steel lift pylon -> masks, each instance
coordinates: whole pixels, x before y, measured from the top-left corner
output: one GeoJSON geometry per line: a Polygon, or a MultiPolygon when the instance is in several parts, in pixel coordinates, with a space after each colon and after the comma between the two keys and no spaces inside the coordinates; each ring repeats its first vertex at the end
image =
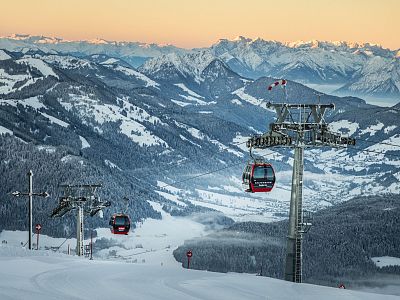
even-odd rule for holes
{"type": "Polygon", "coordinates": [[[355,139],[344,136],[339,133],[332,132],[324,119],[325,112],[329,109],[335,109],[334,104],[302,104],[272,103],[268,102],[267,107],[275,110],[277,116],[275,121],[269,125],[270,130],[262,135],[254,136],[247,141],[247,148],[262,149],[274,147],[289,148],[294,149],[294,158],[291,189],[291,193],[289,217],[289,226],[287,240],[287,245],[285,267],[285,280],[300,283],[302,282],[302,244],[303,234],[307,232],[311,226],[310,218],[308,214],[303,211],[303,183],[304,161],[304,151],[306,148],[343,147],[350,145],[355,145],[355,139]]]}

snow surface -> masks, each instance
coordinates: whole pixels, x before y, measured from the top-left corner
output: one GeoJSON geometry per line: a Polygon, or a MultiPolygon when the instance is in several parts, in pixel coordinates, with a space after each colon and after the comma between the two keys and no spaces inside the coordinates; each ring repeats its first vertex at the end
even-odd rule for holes
{"type": "Polygon", "coordinates": [[[173,85],[177,86],[190,95],[194,97],[203,98],[203,97],[199,95],[185,86],[183,83],[178,83],[173,85]]]}
{"type": "MultiPolygon", "coordinates": [[[[204,98],[204,97],[199,95],[185,86],[185,85],[181,83],[176,83],[178,84],[173,84],[178,87],[188,94],[189,95],[181,95],[180,93],[180,96],[186,100],[196,103],[196,105],[206,105],[215,104],[215,102],[206,102],[202,100],[198,99],[201,98],[205,99],[204,98]]],[[[183,107],[189,105],[188,103],[183,102],[175,100],[171,100],[175,103],[183,107]]]]}
{"type": "Polygon", "coordinates": [[[42,112],[41,113],[42,115],[50,120],[51,123],[54,123],[66,128],[70,125],[69,124],[59,119],[42,112]]]}
{"type": "Polygon", "coordinates": [[[128,56],[153,57],[172,52],[187,52],[187,50],[170,45],[154,44],[150,44],[138,42],[116,41],[109,41],[97,38],[96,39],[75,41],[54,37],[36,36],[21,34],[0,37],[0,48],[10,49],[11,51],[16,50],[20,50],[27,46],[35,49],[39,49],[45,52],[55,52],[70,53],[76,52],[76,48],[88,55],[101,53],[117,57],[128,56]]]}
{"type": "Polygon", "coordinates": [[[79,136],[79,138],[81,142],[81,149],[89,148],[90,146],[90,145],[86,139],[84,137],[80,136],[79,136]]]}
{"type": "MultiPolygon", "coordinates": [[[[0,299],[15,300],[25,299],[36,300],[71,299],[101,299],[186,300],[190,299],[219,300],[253,299],[284,300],[298,299],[317,300],[331,300],[335,299],[356,300],[398,299],[397,296],[376,294],[305,284],[299,284],[250,274],[228,273],[219,273],[186,269],[173,259],[172,250],[189,238],[202,235],[204,231],[204,226],[187,218],[173,217],[161,210],[160,204],[151,202],[153,207],[162,212],[162,220],[148,219],[127,236],[113,236],[108,229],[97,229],[98,238],[111,238],[125,247],[114,247],[102,250],[91,260],[49,251],[29,251],[17,245],[22,238],[26,238],[26,232],[17,232],[3,231],[0,235],[0,239],[9,243],[0,245],[0,299]],[[118,253],[112,256],[109,251],[118,253]]],[[[41,234],[40,244],[59,245],[65,239],[54,239],[41,234]]],[[[63,247],[64,251],[68,243],[72,245],[75,240],[71,238],[63,247]]]]}
{"type": "Polygon", "coordinates": [[[247,140],[248,142],[249,137],[247,136],[242,136],[241,134],[237,134],[235,138],[233,138],[232,143],[233,144],[240,148],[242,151],[247,152],[248,150],[248,149],[246,145],[247,140]]]}
{"type": "Polygon", "coordinates": [[[104,159],[104,163],[108,166],[113,169],[119,169],[117,170],[121,171],[123,170],[114,163],[106,159],[105,161],[104,159]]]}
{"type": "Polygon", "coordinates": [[[241,106],[244,104],[240,103],[242,102],[237,99],[234,99],[232,100],[231,101],[232,104],[236,104],[241,106]]]}
{"type": "Polygon", "coordinates": [[[203,81],[202,72],[216,57],[206,50],[201,50],[199,51],[190,52],[186,55],[181,55],[178,53],[172,53],[146,61],[141,68],[146,74],[152,73],[153,74],[161,70],[166,66],[170,66],[173,65],[182,75],[186,77],[188,75],[194,76],[194,80],[199,83],[203,81]]]}
{"type": "Polygon", "coordinates": [[[72,56],[49,55],[48,55],[46,56],[41,57],[41,58],[48,63],[62,69],[71,69],[69,70],[85,68],[94,69],[94,67],[92,66],[90,61],[82,59],[72,56]]]}
{"type": "Polygon", "coordinates": [[[197,106],[198,105],[205,105],[214,104],[214,102],[206,102],[198,99],[192,96],[181,95],[179,95],[183,98],[189,101],[195,102],[197,106]]]}
{"type": "MultiPolygon", "coordinates": [[[[374,151],[378,152],[385,153],[388,151],[398,151],[399,149],[397,145],[399,145],[400,143],[400,134],[397,134],[387,139],[381,141],[381,143],[373,145],[365,149],[369,151],[374,151]]],[[[377,157],[381,156],[378,153],[377,157]]],[[[382,157],[383,159],[383,154],[382,157]]]]}
{"type": "Polygon", "coordinates": [[[235,150],[228,147],[216,140],[210,139],[209,140],[210,142],[218,146],[219,150],[222,151],[226,151],[235,155],[238,157],[243,157],[244,155],[244,154],[240,152],[235,150]]]}
{"type": "Polygon", "coordinates": [[[39,97],[31,97],[29,98],[18,100],[4,100],[0,99],[0,105],[10,105],[16,107],[18,103],[19,104],[23,105],[25,107],[31,107],[37,110],[41,109],[42,108],[46,108],[46,106],[42,103],[40,101],[38,98],[39,97]]]}
{"type": "MultiPolygon", "coordinates": [[[[174,121],[175,125],[186,130],[189,133],[195,138],[201,140],[206,140],[210,142],[218,147],[220,151],[226,151],[231,153],[239,157],[244,157],[243,153],[240,152],[230,148],[220,142],[216,140],[211,138],[197,129],[176,121],[174,121]]],[[[185,139],[182,135],[181,138],[185,139]]]]}
{"type": "Polygon", "coordinates": [[[198,146],[196,147],[202,148],[201,146],[196,143],[195,143],[192,141],[188,139],[182,135],[180,134],[179,136],[181,139],[190,143],[193,145],[198,146]]]}
{"type": "MultiPolygon", "coordinates": [[[[1,100],[0,98],[0,105],[8,105],[16,107],[18,103],[19,104],[25,107],[30,107],[36,110],[45,109],[46,107],[40,100],[36,95],[35,97],[25,98],[27,99],[15,100],[1,100]]],[[[54,123],[66,128],[70,125],[69,124],[55,117],[43,112],[40,112],[41,115],[48,119],[52,123],[54,123]]]]}
{"type": "Polygon", "coordinates": [[[384,126],[384,124],[380,122],[377,123],[379,124],[371,125],[365,129],[361,131],[360,130],[360,135],[364,134],[368,134],[368,132],[370,136],[372,136],[376,134],[376,132],[382,130],[384,126]]]}
{"type": "Polygon", "coordinates": [[[38,150],[47,152],[48,153],[55,153],[57,149],[57,147],[48,145],[38,145],[37,148],[38,150]]]}
{"type": "Polygon", "coordinates": [[[116,105],[106,104],[101,103],[98,99],[93,99],[87,95],[73,94],[69,94],[70,100],[66,102],[59,100],[61,105],[66,109],[70,111],[74,108],[74,112],[81,118],[84,124],[90,124],[101,133],[103,131],[96,125],[102,125],[107,122],[120,122],[120,132],[125,135],[133,141],[141,146],[161,145],[169,149],[169,147],[165,141],[155,135],[142,124],[139,122],[148,122],[154,124],[152,125],[158,124],[166,126],[159,118],[150,115],[147,111],[132,104],[126,99],[119,99],[122,103],[122,108],[116,105]]]}
{"type": "MultiPolygon", "coordinates": [[[[32,300],[63,299],[163,299],[220,299],[281,299],[328,299],[399,299],[395,296],[384,295],[305,284],[296,284],[280,280],[248,274],[226,273],[228,274],[184,269],[172,256],[172,251],[186,240],[206,234],[204,226],[187,218],[173,217],[161,210],[161,204],[150,202],[153,207],[162,214],[162,220],[147,219],[127,236],[113,236],[108,229],[97,229],[98,235],[96,239],[103,238],[112,239],[123,247],[116,246],[94,253],[94,261],[49,251],[30,251],[18,246],[20,242],[26,240],[27,232],[3,231],[0,235],[0,240],[7,240],[7,244],[0,245],[0,299],[28,299],[32,300]]],[[[65,239],[40,235],[41,250],[45,246],[59,246],[65,239]]],[[[69,244],[72,248],[76,242],[75,238],[66,241],[59,252],[65,252],[69,244]]],[[[175,193],[179,191],[172,188],[175,193]]]]}
{"type": "Polygon", "coordinates": [[[23,74],[8,74],[5,70],[0,68],[0,94],[7,94],[17,90],[13,88],[16,83],[21,82],[25,82],[22,86],[18,88],[18,90],[33,83],[35,82],[35,78],[34,80],[31,75],[27,73],[23,74]]]}
{"type": "Polygon", "coordinates": [[[172,299],[176,300],[183,299],[187,300],[196,299],[242,299],[319,299],[361,299],[365,300],[374,299],[399,299],[394,296],[371,294],[354,291],[303,284],[297,284],[269,278],[243,274],[225,274],[182,269],[174,267],[102,261],[88,260],[58,256],[48,256],[30,255],[26,252],[26,256],[9,256],[0,258],[0,273],[1,283],[0,295],[2,299],[28,299],[32,300],[75,299],[145,299],[153,300],[172,299]]]}
{"type": "Polygon", "coordinates": [[[258,99],[244,92],[245,88],[246,87],[243,87],[238,89],[231,93],[245,101],[256,106],[261,106],[261,104],[265,101],[262,99],[258,99]]]}
{"type": "Polygon", "coordinates": [[[39,59],[30,57],[25,57],[27,58],[23,58],[16,61],[16,63],[22,64],[26,64],[39,70],[45,77],[49,76],[53,76],[57,78],[59,78],[57,74],[53,71],[54,70],[43,61],[39,59]]]}
{"type": "MultiPolygon", "coordinates": [[[[268,99],[259,99],[246,93],[245,90],[246,87],[243,87],[236,90],[231,93],[232,94],[238,97],[243,101],[247,102],[255,106],[258,106],[268,111],[275,112],[275,111],[271,109],[266,107],[266,101],[268,99]]],[[[242,105],[242,103],[237,99],[232,99],[231,101],[233,104],[242,105]]]]}
{"type": "Polygon", "coordinates": [[[118,66],[114,69],[121,72],[129,76],[133,76],[145,82],[146,83],[146,87],[155,87],[159,86],[159,84],[152,80],[150,78],[145,75],[130,68],[125,67],[121,66],[118,66]]]}
{"type": "Polygon", "coordinates": [[[142,146],[147,145],[162,145],[167,148],[169,147],[166,142],[154,135],[153,135],[148,131],[147,131],[145,127],[139,123],[132,121],[122,121],[121,126],[120,124],[121,133],[125,134],[128,137],[134,142],[137,143],[142,146]]]}
{"type": "Polygon", "coordinates": [[[182,192],[183,190],[172,186],[162,181],[158,181],[157,179],[157,186],[170,192],[174,194],[176,194],[182,192]]]}
{"type": "Polygon", "coordinates": [[[400,266],[400,258],[396,257],[385,256],[381,257],[371,257],[371,259],[375,264],[377,267],[381,268],[387,266],[400,266]]]}
{"type": "Polygon", "coordinates": [[[7,134],[13,135],[13,132],[10,130],[2,126],[0,126],[0,135],[7,134]]]}
{"type": "Polygon", "coordinates": [[[350,136],[354,134],[357,130],[359,128],[359,124],[358,123],[354,123],[347,120],[342,120],[338,121],[329,123],[329,126],[332,131],[337,132],[341,132],[350,136]],[[346,132],[343,131],[346,130],[346,132]]]}
{"type": "Polygon", "coordinates": [[[82,160],[80,156],[71,155],[67,155],[61,158],[61,160],[62,163],[78,163],[82,165],[84,165],[84,161],[82,160]]]}
{"type": "Polygon", "coordinates": [[[184,107],[192,104],[190,103],[188,103],[172,99],[171,100],[171,101],[180,106],[183,107],[184,107]]]}
{"type": "Polygon", "coordinates": [[[387,126],[389,127],[384,128],[384,133],[387,134],[391,132],[392,131],[398,127],[394,125],[391,126],[387,126]]]}
{"type": "Polygon", "coordinates": [[[11,58],[11,56],[10,56],[2,50],[0,50],[0,61],[2,60],[6,60],[11,58]]]}
{"type": "Polygon", "coordinates": [[[160,191],[156,191],[158,194],[166,199],[171,201],[181,206],[187,206],[187,204],[179,200],[179,197],[176,195],[175,195],[168,193],[160,191]]]}
{"type": "Polygon", "coordinates": [[[119,61],[119,60],[114,58],[110,58],[105,61],[101,62],[101,64],[113,64],[119,61]]]}
{"type": "Polygon", "coordinates": [[[187,200],[196,205],[197,205],[214,209],[220,212],[236,221],[248,221],[267,222],[278,221],[282,219],[282,217],[277,217],[274,213],[277,211],[283,211],[288,208],[288,201],[285,199],[290,199],[290,191],[287,193],[278,187],[275,187],[272,193],[275,195],[252,197],[248,196],[242,192],[241,185],[223,185],[223,191],[219,192],[222,189],[215,187],[210,187],[206,190],[196,189],[196,196],[194,197],[187,196],[187,200]],[[223,192],[227,191],[236,192],[241,191],[237,195],[233,194],[229,195],[223,192]],[[282,199],[279,200],[275,199],[278,193],[282,199]]]}

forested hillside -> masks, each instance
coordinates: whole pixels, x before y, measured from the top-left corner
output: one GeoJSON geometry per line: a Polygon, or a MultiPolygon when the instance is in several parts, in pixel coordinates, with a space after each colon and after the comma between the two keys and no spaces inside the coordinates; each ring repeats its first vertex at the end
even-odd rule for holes
{"type": "MultiPolygon", "coordinates": [[[[304,236],[303,251],[303,273],[305,282],[322,284],[335,286],[339,282],[346,282],[350,284],[359,284],[360,280],[368,280],[383,273],[400,275],[400,266],[392,267],[377,268],[370,257],[397,256],[400,251],[400,196],[391,194],[383,196],[358,197],[351,200],[315,213],[311,230],[304,236]]],[[[191,268],[221,272],[237,272],[260,273],[264,276],[283,278],[287,229],[287,221],[272,223],[258,223],[252,222],[238,223],[218,232],[202,238],[186,241],[184,245],[174,251],[175,258],[186,266],[186,259],[185,254],[188,248],[193,250],[193,256],[191,262],[191,268]]]]}

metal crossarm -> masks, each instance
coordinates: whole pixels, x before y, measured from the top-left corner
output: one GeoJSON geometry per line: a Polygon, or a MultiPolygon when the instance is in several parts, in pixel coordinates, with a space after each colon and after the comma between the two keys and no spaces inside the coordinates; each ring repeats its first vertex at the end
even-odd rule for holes
{"type": "Polygon", "coordinates": [[[264,148],[276,146],[290,146],[292,143],[292,139],[291,137],[281,133],[277,131],[271,131],[267,133],[262,135],[255,136],[249,139],[246,144],[248,148],[252,147],[257,148],[264,148]]]}

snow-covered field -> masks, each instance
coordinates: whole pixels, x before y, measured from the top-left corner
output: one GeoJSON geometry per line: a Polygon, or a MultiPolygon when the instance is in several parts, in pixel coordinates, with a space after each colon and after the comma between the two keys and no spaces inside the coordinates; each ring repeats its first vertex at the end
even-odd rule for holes
{"type": "MultiPolygon", "coordinates": [[[[172,256],[172,251],[185,240],[206,234],[204,226],[188,218],[174,217],[162,212],[162,220],[147,220],[127,236],[112,236],[108,229],[98,229],[98,238],[114,239],[118,245],[96,252],[93,260],[54,252],[48,250],[30,251],[20,246],[20,241],[26,240],[26,232],[17,232],[3,231],[0,235],[0,240],[7,240],[7,244],[2,243],[0,247],[0,299],[28,299],[32,300],[61,299],[205,299],[337,299],[398,299],[398,297],[304,284],[297,284],[270,278],[246,274],[229,273],[227,274],[184,269],[172,256]]],[[[41,250],[44,246],[57,245],[64,240],[41,236],[40,240],[41,250]]],[[[153,207],[161,212],[159,204],[152,203],[153,207]]],[[[66,244],[74,245],[75,240],[69,240],[66,244]]],[[[60,252],[66,251],[64,246],[60,252]]]]}
{"type": "Polygon", "coordinates": [[[376,265],[376,266],[381,268],[387,266],[399,266],[400,264],[400,258],[387,256],[382,256],[384,257],[373,257],[371,258],[372,260],[376,265]]]}
{"type": "Polygon", "coordinates": [[[42,300],[53,299],[183,299],[319,299],[399,299],[394,296],[371,294],[354,291],[303,284],[296,284],[270,278],[241,274],[224,274],[183,269],[175,266],[169,266],[142,264],[132,264],[113,261],[92,261],[73,257],[51,256],[38,255],[34,251],[32,255],[26,252],[24,256],[19,253],[0,257],[0,299],[38,299],[42,300]]]}

